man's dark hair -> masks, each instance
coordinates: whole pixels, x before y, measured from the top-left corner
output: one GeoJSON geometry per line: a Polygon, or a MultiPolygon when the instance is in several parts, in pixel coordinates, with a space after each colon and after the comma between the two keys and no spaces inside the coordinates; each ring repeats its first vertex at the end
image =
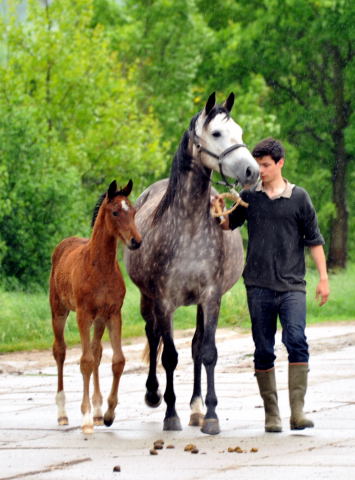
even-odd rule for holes
{"type": "Polygon", "coordinates": [[[269,156],[277,163],[280,159],[285,157],[285,150],[280,142],[272,138],[266,138],[258,143],[253,149],[252,154],[254,158],[260,158],[265,156],[269,156]]]}

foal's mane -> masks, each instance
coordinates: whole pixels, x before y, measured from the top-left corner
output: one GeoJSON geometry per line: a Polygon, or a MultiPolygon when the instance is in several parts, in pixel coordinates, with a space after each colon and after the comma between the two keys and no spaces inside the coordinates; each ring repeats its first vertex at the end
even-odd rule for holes
{"type": "Polygon", "coordinates": [[[93,228],[101,206],[107,194],[106,192],[101,195],[100,196],[93,210],[91,223],[91,227],[93,228]]]}
{"type": "MultiPolygon", "coordinates": [[[[190,138],[194,135],[196,123],[199,116],[201,115],[202,111],[193,116],[190,122],[189,129],[185,131],[179,145],[174,157],[169,178],[169,181],[167,189],[162,199],[154,212],[153,223],[157,222],[172,203],[179,190],[179,186],[181,179],[181,174],[191,170],[192,161],[192,157],[188,150],[188,145],[190,138]]],[[[217,114],[225,114],[226,118],[230,119],[229,111],[222,105],[215,105],[208,114],[203,125],[205,128],[217,114]]]]}

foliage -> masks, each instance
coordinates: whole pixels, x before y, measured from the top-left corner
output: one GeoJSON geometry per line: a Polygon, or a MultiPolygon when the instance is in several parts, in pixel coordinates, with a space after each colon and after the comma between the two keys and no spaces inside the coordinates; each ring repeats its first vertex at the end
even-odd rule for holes
{"type": "Polygon", "coordinates": [[[97,197],[114,177],[122,184],[133,176],[136,191],[141,190],[148,178],[156,179],[164,166],[164,147],[160,146],[161,129],[150,109],[142,113],[137,101],[139,88],[131,79],[134,68],[127,65],[123,67],[109,47],[109,43],[101,26],[92,27],[92,2],[87,0],[52,2],[44,8],[37,0],[31,0],[26,22],[18,22],[15,17],[0,19],[2,54],[0,66],[0,108],[2,115],[0,126],[0,166],[2,186],[0,200],[0,255],[2,277],[16,278],[25,286],[35,282],[45,283],[48,275],[50,251],[61,237],[79,233],[89,233],[78,221],[92,209],[97,197]]]}

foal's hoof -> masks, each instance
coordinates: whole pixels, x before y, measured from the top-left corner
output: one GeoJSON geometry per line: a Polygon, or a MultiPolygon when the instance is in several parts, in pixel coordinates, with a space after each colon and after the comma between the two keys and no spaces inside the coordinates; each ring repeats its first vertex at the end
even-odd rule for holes
{"type": "Polygon", "coordinates": [[[93,419],[94,425],[97,426],[102,426],[104,424],[104,420],[102,416],[95,416],[93,419]]]}
{"type": "Polygon", "coordinates": [[[63,426],[67,425],[69,424],[68,419],[68,417],[66,416],[62,416],[58,418],[58,425],[63,426]]]}
{"type": "Polygon", "coordinates": [[[203,425],[204,415],[201,413],[192,413],[190,416],[189,426],[201,426],[203,425]]]}
{"type": "Polygon", "coordinates": [[[94,429],[93,425],[83,425],[82,428],[82,432],[85,434],[89,434],[89,435],[93,434],[94,429]]]}
{"type": "Polygon", "coordinates": [[[203,424],[201,430],[203,433],[211,435],[215,435],[220,433],[220,430],[219,423],[218,419],[210,418],[209,419],[205,419],[203,420],[203,424]]]}
{"type": "Polygon", "coordinates": [[[113,423],[115,416],[105,414],[103,421],[106,427],[110,427],[113,423]]]}
{"type": "Polygon", "coordinates": [[[156,408],[161,404],[162,400],[162,396],[159,390],[156,392],[151,392],[147,391],[145,395],[145,401],[146,405],[152,408],[156,408]]]}
{"type": "Polygon", "coordinates": [[[166,431],[178,431],[182,430],[181,424],[180,420],[178,416],[174,416],[174,417],[165,418],[164,421],[163,430],[166,431]]]}

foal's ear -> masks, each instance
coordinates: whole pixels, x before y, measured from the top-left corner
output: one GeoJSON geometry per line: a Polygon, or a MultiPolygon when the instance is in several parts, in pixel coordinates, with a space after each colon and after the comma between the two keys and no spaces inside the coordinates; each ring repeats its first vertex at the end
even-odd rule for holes
{"type": "Polygon", "coordinates": [[[133,185],[133,181],[130,179],[125,187],[120,190],[117,194],[128,197],[132,190],[133,185]]]}
{"type": "Polygon", "coordinates": [[[117,189],[117,185],[116,180],[113,180],[110,185],[107,192],[108,198],[110,202],[115,196],[117,189]]]}
{"type": "Polygon", "coordinates": [[[223,105],[226,109],[230,113],[234,104],[235,96],[233,92],[231,92],[227,99],[225,101],[223,105]]]}
{"type": "Polygon", "coordinates": [[[214,91],[209,97],[206,103],[204,111],[207,116],[215,105],[216,101],[216,96],[214,91]]]}

